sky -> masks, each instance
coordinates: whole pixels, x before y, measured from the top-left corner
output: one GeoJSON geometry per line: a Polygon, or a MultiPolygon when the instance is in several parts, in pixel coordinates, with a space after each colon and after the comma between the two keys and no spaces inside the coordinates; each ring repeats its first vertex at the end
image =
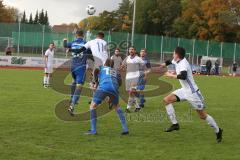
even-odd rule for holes
{"type": "Polygon", "coordinates": [[[30,13],[33,13],[33,17],[35,15],[36,11],[36,10],[40,10],[43,9],[48,11],[49,19],[51,25],[55,25],[65,23],[77,23],[88,16],[86,12],[86,6],[90,4],[95,6],[97,10],[97,14],[102,11],[105,10],[111,11],[117,8],[119,3],[123,0],[4,0],[4,4],[8,5],[9,6],[13,6],[17,8],[22,12],[25,10],[28,17],[30,13]]]}

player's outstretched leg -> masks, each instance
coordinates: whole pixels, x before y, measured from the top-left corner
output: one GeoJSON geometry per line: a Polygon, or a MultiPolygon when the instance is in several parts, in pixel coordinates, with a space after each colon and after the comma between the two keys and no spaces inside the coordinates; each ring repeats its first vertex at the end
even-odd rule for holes
{"type": "Polygon", "coordinates": [[[175,111],[173,107],[172,103],[176,102],[177,100],[176,96],[172,94],[168,95],[168,96],[164,98],[164,102],[166,106],[165,105],[167,113],[172,124],[170,127],[165,130],[165,132],[171,132],[175,130],[179,130],[180,128],[176,118],[175,111]]]}
{"type": "Polygon", "coordinates": [[[96,105],[93,101],[90,106],[90,118],[91,126],[91,130],[86,133],[86,135],[96,135],[97,133],[97,128],[96,130],[97,122],[97,112],[96,107],[97,109],[97,103],[96,105]]]}
{"type": "Polygon", "coordinates": [[[197,110],[197,114],[198,113],[200,118],[206,121],[209,125],[209,126],[213,128],[216,134],[216,139],[219,144],[222,140],[222,137],[223,129],[219,128],[213,117],[208,114],[203,110],[197,110]]]}
{"type": "Polygon", "coordinates": [[[118,106],[114,106],[116,113],[117,113],[121,123],[122,127],[123,130],[122,135],[126,135],[130,133],[129,132],[127,125],[126,119],[124,113],[121,108],[121,107],[117,105],[118,106]]]}

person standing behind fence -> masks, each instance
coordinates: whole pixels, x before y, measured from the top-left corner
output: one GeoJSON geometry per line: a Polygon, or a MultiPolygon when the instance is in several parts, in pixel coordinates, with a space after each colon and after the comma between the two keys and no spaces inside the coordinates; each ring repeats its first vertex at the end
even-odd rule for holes
{"type": "Polygon", "coordinates": [[[114,63],[114,67],[112,67],[116,70],[119,70],[121,66],[123,61],[121,56],[120,55],[120,50],[121,49],[117,48],[116,47],[114,55],[110,58],[112,59],[114,63]]]}
{"type": "Polygon", "coordinates": [[[211,72],[212,64],[211,60],[207,60],[206,65],[206,71],[207,75],[211,75],[211,72]]]}
{"type": "Polygon", "coordinates": [[[219,75],[219,68],[220,64],[218,58],[215,62],[215,75],[219,75]]]}
{"type": "Polygon", "coordinates": [[[50,83],[49,84],[51,73],[52,75],[53,69],[54,53],[54,47],[55,47],[54,43],[50,43],[49,46],[49,47],[45,53],[44,56],[44,71],[45,73],[43,83],[44,88],[45,88],[49,87],[50,83]]]}
{"type": "Polygon", "coordinates": [[[232,72],[234,74],[232,74],[234,78],[236,76],[237,72],[238,65],[235,61],[232,66],[232,72]]]}

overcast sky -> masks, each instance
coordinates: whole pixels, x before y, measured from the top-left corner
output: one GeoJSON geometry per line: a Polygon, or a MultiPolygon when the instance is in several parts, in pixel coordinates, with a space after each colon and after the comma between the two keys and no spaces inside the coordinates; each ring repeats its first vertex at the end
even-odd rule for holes
{"type": "Polygon", "coordinates": [[[91,4],[95,6],[97,10],[97,14],[102,11],[106,10],[110,11],[115,9],[119,6],[117,5],[123,0],[4,0],[4,3],[7,5],[13,6],[17,8],[21,11],[26,11],[27,17],[32,12],[34,17],[36,10],[39,10],[44,9],[48,11],[50,24],[52,25],[66,23],[70,23],[72,22],[77,23],[84,18],[87,17],[86,8],[88,4],[91,4]]]}

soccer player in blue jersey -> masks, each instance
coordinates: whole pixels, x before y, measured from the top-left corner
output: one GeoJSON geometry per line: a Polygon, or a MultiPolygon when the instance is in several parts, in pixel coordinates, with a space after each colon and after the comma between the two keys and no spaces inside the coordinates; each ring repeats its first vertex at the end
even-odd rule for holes
{"type": "Polygon", "coordinates": [[[100,66],[100,70],[95,70],[95,75],[98,75],[98,83],[99,83],[90,106],[91,129],[91,130],[86,133],[88,135],[96,135],[97,133],[96,124],[97,126],[97,112],[96,110],[97,106],[101,104],[103,100],[107,97],[109,97],[114,109],[118,115],[123,129],[122,135],[126,135],[129,134],[129,133],[124,113],[122,109],[120,108],[119,103],[119,94],[118,89],[122,82],[121,81],[121,77],[119,73],[115,70],[113,68],[114,63],[111,59],[107,59],[104,66],[100,66]]]}
{"type": "Polygon", "coordinates": [[[146,83],[147,78],[147,74],[150,73],[151,69],[151,65],[150,61],[147,57],[147,51],[144,47],[143,49],[141,49],[140,53],[140,57],[144,62],[143,69],[141,70],[138,84],[137,89],[139,91],[136,95],[139,99],[140,102],[139,105],[142,109],[144,106],[145,100],[143,91],[144,91],[146,83]]]}
{"type": "Polygon", "coordinates": [[[86,52],[78,53],[74,52],[74,50],[79,49],[85,45],[87,43],[83,40],[84,34],[84,32],[80,30],[76,31],[76,39],[72,42],[68,43],[67,40],[64,40],[64,47],[72,51],[71,66],[71,72],[73,80],[73,82],[71,86],[71,96],[70,105],[68,109],[68,111],[73,117],[74,113],[74,109],[79,100],[82,88],[83,84],[84,86],[86,71],[86,62],[88,58],[89,54],[91,54],[91,51],[89,50],[84,51],[86,52]]]}

